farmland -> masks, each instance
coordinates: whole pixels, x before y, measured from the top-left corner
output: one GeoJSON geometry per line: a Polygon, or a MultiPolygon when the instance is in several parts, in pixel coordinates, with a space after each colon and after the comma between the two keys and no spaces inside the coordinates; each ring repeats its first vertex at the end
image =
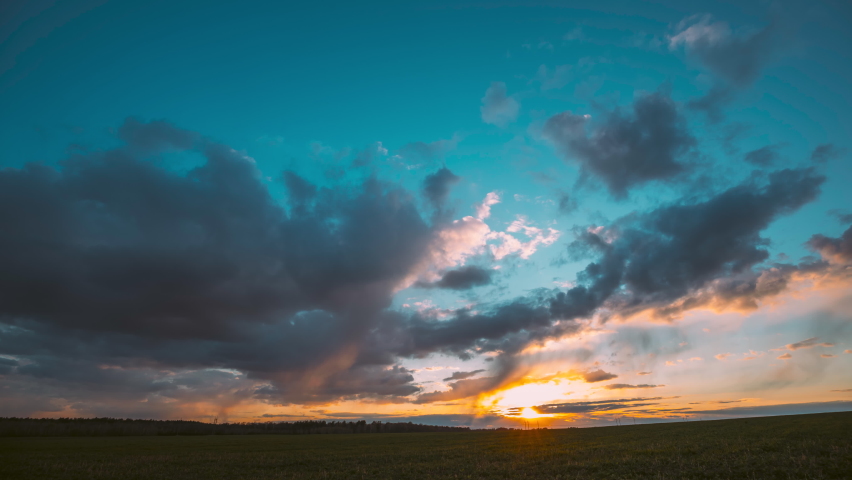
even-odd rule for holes
{"type": "Polygon", "coordinates": [[[849,478],[852,466],[852,412],[840,413],[578,429],[339,435],[245,435],[0,438],[0,478],[143,479],[180,479],[253,478],[287,479],[382,478],[392,479],[461,478],[479,479],[672,478],[849,478]]]}

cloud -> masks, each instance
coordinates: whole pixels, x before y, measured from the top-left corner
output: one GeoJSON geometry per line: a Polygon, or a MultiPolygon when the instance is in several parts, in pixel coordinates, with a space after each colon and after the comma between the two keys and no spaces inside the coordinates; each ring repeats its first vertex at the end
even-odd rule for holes
{"type": "Polygon", "coordinates": [[[714,357],[719,360],[725,360],[730,357],[735,355],[731,353],[721,353],[714,356],[714,357]]]}
{"type": "Polygon", "coordinates": [[[464,266],[457,269],[446,271],[438,281],[431,283],[418,282],[416,286],[422,288],[439,288],[455,290],[465,290],[491,283],[494,270],[489,270],[474,266],[464,266]]]}
{"type": "Polygon", "coordinates": [[[823,358],[832,358],[836,357],[836,355],[830,354],[821,354],[820,356],[823,358]]]}
{"type": "Polygon", "coordinates": [[[777,161],[778,155],[777,150],[777,146],[773,145],[768,145],[755,150],[750,151],[745,155],[744,160],[747,162],[757,166],[766,167],[773,165],[777,161]]]}
{"type": "Polygon", "coordinates": [[[451,187],[459,182],[461,178],[453,174],[448,168],[444,167],[435,173],[427,176],[423,183],[423,192],[427,200],[431,203],[434,208],[438,209],[442,208],[449,194],[451,187]]]}
{"type": "Polygon", "coordinates": [[[493,377],[483,377],[483,378],[459,380],[450,384],[450,390],[425,393],[418,396],[414,402],[415,403],[421,404],[455,400],[467,398],[492,389],[500,384],[500,379],[493,377]]]}
{"type": "Polygon", "coordinates": [[[649,372],[639,371],[641,372],[637,372],[637,375],[643,376],[645,375],[649,375],[653,373],[654,372],[649,372]]]}
{"type": "Polygon", "coordinates": [[[583,372],[583,379],[588,383],[594,383],[608,380],[612,379],[617,378],[617,375],[598,369],[598,370],[583,372]]]}
{"type": "MultiPolygon", "coordinates": [[[[371,176],[356,184],[319,186],[291,171],[282,173],[287,202],[274,201],[252,158],[196,134],[174,133],[159,124],[151,130],[130,121],[134,145],[68,157],[56,168],[35,164],[0,171],[0,279],[0,358],[16,357],[17,366],[3,365],[11,390],[44,399],[37,408],[60,410],[74,401],[94,410],[105,408],[94,395],[146,417],[168,411],[169,395],[232,406],[244,401],[315,404],[350,399],[389,403],[415,399],[421,403],[465,398],[502,385],[518,369],[512,358],[529,345],[584,332],[592,316],[627,315],[651,309],[666,318],[715,300],[726,302],[754,301],[783,290],[786,269],[775,273],[755,269],[768,257],[760,233],[774,218],[794,211],[817,195],[823,179],[810,169],[778,171],[708,197],[675,202],[619,219],[610,226],[585,230],[577,240],[593,258],[567,290],[540,289],[505,302],[407,314],[389,310],[394,293],[420,280],[460,287],[482,272],[463,265],[473,256],[489,252],[488,242],[508,242],[485,224],[500,194],[491,191],[473,215],[451,222],[428,223],[418,210],[414,195],[371,176]],[[399,358],[445,353],[466,357],[497,351],[493,376],[455,380],[446,392],[423,393],[399,358]],[[187,172],[166,170],[147,156],[187,146],[202,163],[187,172]],[[206,390],[201,379],[209,377],[218,379],[206,390]],[[187,382],[185,393],[174,382],[187,382]]],[[[518,217],[503,235],[524,235],[541,245],[552,233],[518,217]]],[[[600,382],[617,376],[598,369],[581,374],[587,382],[600,382]]]]}
{"type": "MultiPolygon", "coordinates": [[[[0,340],[3,353],[14,351],[31,356],[44,351],[41,364],[60,358],[78,358],[91,364],[144,362],[167,370],[217,366],[237,369],[278,385],[277,391],[287,393],[284,383],[298,384],[300,375],[312,375],[317,381],[304,387],[349,392],[334,375],[357,367],[359,342],[381,316],[395,292],[427,254],[436,231],[422,219],[410,194],[372,178],[352,187],[319,188],[292,172],[284,172],[289,211],[272,199],[252,159],[225,146],[157,121],[146,125],[130,118],[118,131],[129,144],[118,149],[71,156],[58,169],[38,164],[0,171],[0,229],[15,232],[0,239],[0,321],[10,329],[0,340]],[[188,147],[203,157],[203,163],[185,173],[168,171],[139,156],[188,147]]],[[[372,385],[366,380],[387,374],[351,370],[351,379],[363,373],[365,394],[385,391],[381,381],[372,385]]],[[[394,391],[412,393],[410,386],[394,391]]],[[[32,375],[32,366],[19,375],[32,375]]]]}
{"type": "Polygon", "coordinates": [[[488,239],[501,241],[499,244],[493,244],[489,245],[490,251],[496,260],[500,260],[510,255],[516,254],[521,258],[526,259],[536,252],[540,246],[547,246],[551,245],[557,241],[561,235],[561,232],[553,228],[547,228],[546,230],[530,225],[526,217],[520,215],[511,223],[506,232],[493,232],[489,234],[488,239]],[[509,233],[522,233],[531,239],[524,243],[509,233]]]}
{"type": "Polygon", "coordinates": [[[792,358],[792,355],[789,353],[785,353],[777,357],[777,359],[787,360],[792,358]]]}
{"type": "Polygon", "coordinates": [[[696,15],[685,19],[677,25],[675,33],[669,36],[669,49],[674,50],[683,47],[688,56],[714,75],[717,81],[704,96],[689,102],[690,108],[705,111],[712,122],[721,120],[721,108],[735,98],[735,89],[743,89],[750,85],[757,79],[764,68],[787,48],[791,35],[789,30],[782,27],[777,18],[762,28],[745,29],[735,33],[726,22],[716,21],[709,15],[696,15]]]}
{"type": "Polygon", "coordinates": [[[533,408],[543,414],[561,414],[586,413],[619,410],[638,407],[658,405],[662,397],[655,397],[651,398],[637,398],[613,400],[574,402],[540,405],[533,408]]]}
{"type": "Polygon", "coordinates": [[[475,208],[476,212],[476,219],[483,220],[489,217],[491,212],[491,206],[497,204],[501,201],[499,192],[489,192],[486,196],[482,203],[477,205],[475,208]]]}
{"type": "Polygon", "coordinates": [[[449,377],[442,379],[446,382],[449,381],[462,380],[467,379],[485,371],[485,370],[480,369],[468,372],[455,372],[449,377]]]}
{"type": "Polygon", "coordinates": [[[775,58],[787,46],[788,34],[776,20],[762,28],[734,32],[726,22],[713,20],[709,15],[688,17],[679,23],[674,34],[669,37],[669,49],[676,49],[683,46],[689,55],[714,74],[725,81],[740,88],[747,86],[757,78],[764,67],[775,58]]]}
{"type": "Polygon", "coordinates": [[[608,113],[600,123],[589,130],[590,116],[563,112],[548,119],[543,129],[543,136],[556,146],[566,160],[578,162],[584,175],[592,175],[602,180],[612,194],[618,198],[624,198],[631,187],[657,180],[670,180],[688,170],[688,165],[680,160],[695,144],[695,140],[687,131],[685,122],[671,99],[664,93],[658,92],[638,97],[632,107],[632,114],[626,115],[618,110],[608,113]]]}
{"type": "Polygon", "coordinates": [[[826,260],[839,264],[846,264],[852,262],[852,225],[838,238],[833,238],[818,234],[811,237],[807,244],[811,249],[819,253],[826,260]]]}
{"type": "Polygon", "coordinates": [[[639,389],[654,388],[663,387],[666,385],[659,385],[641,384],[637,385],[627,384],[611,384],[603,387],[608,390],[633,389],[639,389]]]}
{"type": "Polygon", "coordinates": [[[826,163],[831,160],[838,158],[845,153],[845,149],[840,148],[832,144],[821,144],[814,148],[810,157],[811,161],[815,163],[826,163]]]}
{"type": "Polygon", "coordinates": [[[835,345],[831,343],[819,342],[817,337],[813,337],[805,340],[790,344],[787,344],[785,347],[789,350],[794,351],[800,349],[809,348],[817,346],[824,347],[832,347],[835,345]]]}
{"type": "Polygon", "coordinates": [[[517,100],[507,95],[507,91],[505,83],[501,82],[493,82],[487,90],[482,100],[482,105],[480,109],[483,122],[503,128],[516,120],[519,112],[520,106],[517,100]]]}

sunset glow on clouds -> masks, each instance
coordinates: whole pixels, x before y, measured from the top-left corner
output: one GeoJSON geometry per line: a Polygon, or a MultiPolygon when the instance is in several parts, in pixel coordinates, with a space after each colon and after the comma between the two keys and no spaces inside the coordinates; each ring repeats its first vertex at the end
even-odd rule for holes
{"type": "Polygon", "coordinates": [[[852,361],[852,158],[851,59],[848,8],[796,3],[767,10],[763,3],[735,8],[696,2],[692,14],[659,5],[643,17],[625,4],[581,9],[575,5],[448,8],[450,4],[294,6],[225,10],[200,4],[186,10],[155,2],[16,3],[2,27],[0,140],[4,146],[0,185],[0,416],[103,416],[243,421],[358,418],[472,426],[588,426],[626,417],[641,422],[850,410],[852,361]],[[209,23],[191,22],[201,8],[209,23]],[[171,32],[153,40],[149,31],[171,32]]]}

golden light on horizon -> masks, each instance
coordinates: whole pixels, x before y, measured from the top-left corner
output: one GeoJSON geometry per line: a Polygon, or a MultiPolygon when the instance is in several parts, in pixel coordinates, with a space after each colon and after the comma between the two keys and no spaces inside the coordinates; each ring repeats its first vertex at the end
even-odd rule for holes
{"type": "Polygon", "coordinates": [[[521,410],[520,415],[521,418],[527,419],[548,418],[552,415],[543,414],[536,412],[532,407],[526,407],[521,410]]]}

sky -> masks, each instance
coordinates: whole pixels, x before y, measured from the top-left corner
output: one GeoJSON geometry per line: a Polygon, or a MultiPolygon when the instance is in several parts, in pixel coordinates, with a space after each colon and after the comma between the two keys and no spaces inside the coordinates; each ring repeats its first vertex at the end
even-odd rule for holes
{"type": "Polygon", "coordinates": [[[127,0],[11,0],[0,9],[0,416],[157,418],[231,421],[368,420],[490,427],[610,425],[852,410],[852,76],[852,9],[847,2],[574,1],[246,2],[127,0]]]}

